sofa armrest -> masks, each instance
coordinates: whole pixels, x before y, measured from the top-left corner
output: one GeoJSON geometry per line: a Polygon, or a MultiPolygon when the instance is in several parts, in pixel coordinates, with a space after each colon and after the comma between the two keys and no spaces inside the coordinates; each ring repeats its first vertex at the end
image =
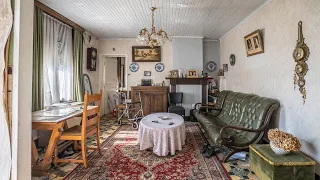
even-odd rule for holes
{"type": "MultiPolygon", "coordinates": [[[[263,126],[257,129],[252,129],[236,126],[227,125],[223,127],[222,128],[220,131],[220,136],[223,143],[223,144],[227,145],[228,144],[233,144],[235,140],[235,137],[232,136],[227,134],[227,129],[232,129],[244,131],[251,132],[264,132],[264,131],[267,127],[268,126],[263,126]]],[[[249,142],[247,143],[251,144],[251,142],[249,142]]]]}
{"type": "Polygon", "coordinates": [[[206,106],[214,107],[213,106],[215,105],[211,105],[202,103],[196,103],[194,107],[195,111],[196,110],[198,109],[199,110],[197,107],[200,105],[200,107],[199,108],[206,106]]]}
{"type": "Polygon", "coordinates": [[[250,132],[260,132],[265,130],[265,126],[263,126],[258,129],[252,129],[236,126],[235,126],[228,125],[223,127],[222,128],[220,131],[220,135],[223,135],[225,133],[226,129],[233,129],[245,131],[250,132]]]}

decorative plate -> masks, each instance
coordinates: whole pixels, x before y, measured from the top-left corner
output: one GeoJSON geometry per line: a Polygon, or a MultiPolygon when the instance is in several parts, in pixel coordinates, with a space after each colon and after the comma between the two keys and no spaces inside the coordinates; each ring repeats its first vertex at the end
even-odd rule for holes
{"type": "Polygon", "coordinates": [[[235,56],[234,54],[231,54],[229,59],[231,67],[232,66],[234,66],[236,61],[235,56]]]}
{"type": "Polygon", "coordinates": [[[137,72],[139,69],[139,65],[136,63],[131,63],[129,67],[130,71],[133,72],[137,72]]]}
{"type": "Polygon", "coordinates": [[[172,119],[170,117],[166,116],[159,116],[158,118],[162,119],[163,120],[167,120],[172,119]]]}
{"type": "Polygon", "coordinates": [[[162,63],[157,63],[155,66],[155,70],[158,72],[162,72],[164,69],[164,64],[162,63]]]}
{"type": "Polygon", "coordinates": [[[212,61],[211,61],[207,63],[207,70],[212,72],[213,71],[216,69],[216,63],[212,61]]]}

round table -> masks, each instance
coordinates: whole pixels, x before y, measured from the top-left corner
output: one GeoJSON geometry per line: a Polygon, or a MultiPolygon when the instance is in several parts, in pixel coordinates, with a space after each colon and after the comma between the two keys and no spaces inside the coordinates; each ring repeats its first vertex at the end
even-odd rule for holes
{"type": "Polygon", "coordinates": [[[144,150],[152,148],[154,153],[159,156],[166,156],[170,153],[171,155],[175,155],[175,150],[182,150],[182,147],[185,143],[186,136],[185,133],[185,128],[184,119],[180,115],[169,113],[155,113],[146,116],[142,119],[139,126],[138,135],[138,142],[140,145],[140,150],[144,150]],[[163,120],[160,117],[168,117],[171,119],[163,120]],[[173,125],[169,125],[170,121],[174,123],[173,125]],[[158,123],[152,122],[153,121],[158,121],[158,123]]]}

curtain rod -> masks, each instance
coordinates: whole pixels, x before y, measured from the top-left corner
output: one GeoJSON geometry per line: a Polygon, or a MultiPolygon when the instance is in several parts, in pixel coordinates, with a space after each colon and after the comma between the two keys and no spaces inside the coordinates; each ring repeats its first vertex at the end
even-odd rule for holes
{"type": "Polygon", "coordinates": [[[68,25],[74,28],[79,30],[79,31],[83,32],[86,30],[80,26],[67,18],[57,12],[53,10],[47,6],[43,4],[37,0],[35,0],[34,3],[34,5],[41,9],[47,14],[51,16],[68,25]]]}

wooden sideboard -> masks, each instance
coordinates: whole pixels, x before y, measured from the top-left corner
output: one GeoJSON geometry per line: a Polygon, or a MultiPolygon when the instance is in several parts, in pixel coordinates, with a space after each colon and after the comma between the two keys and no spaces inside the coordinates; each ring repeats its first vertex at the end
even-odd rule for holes
{"type": "Polygon", "coordinates": [[[155,113],[158,112],[167,112],[167,98],[168,90],[169,88],[165,86],[132,86],[131,89],[131,93],[132,101],[134,102],[139,101],[139,97],[137,92],[140,92],[143,107],[144,115],[145,116],[149,114],[155,113]]]}

